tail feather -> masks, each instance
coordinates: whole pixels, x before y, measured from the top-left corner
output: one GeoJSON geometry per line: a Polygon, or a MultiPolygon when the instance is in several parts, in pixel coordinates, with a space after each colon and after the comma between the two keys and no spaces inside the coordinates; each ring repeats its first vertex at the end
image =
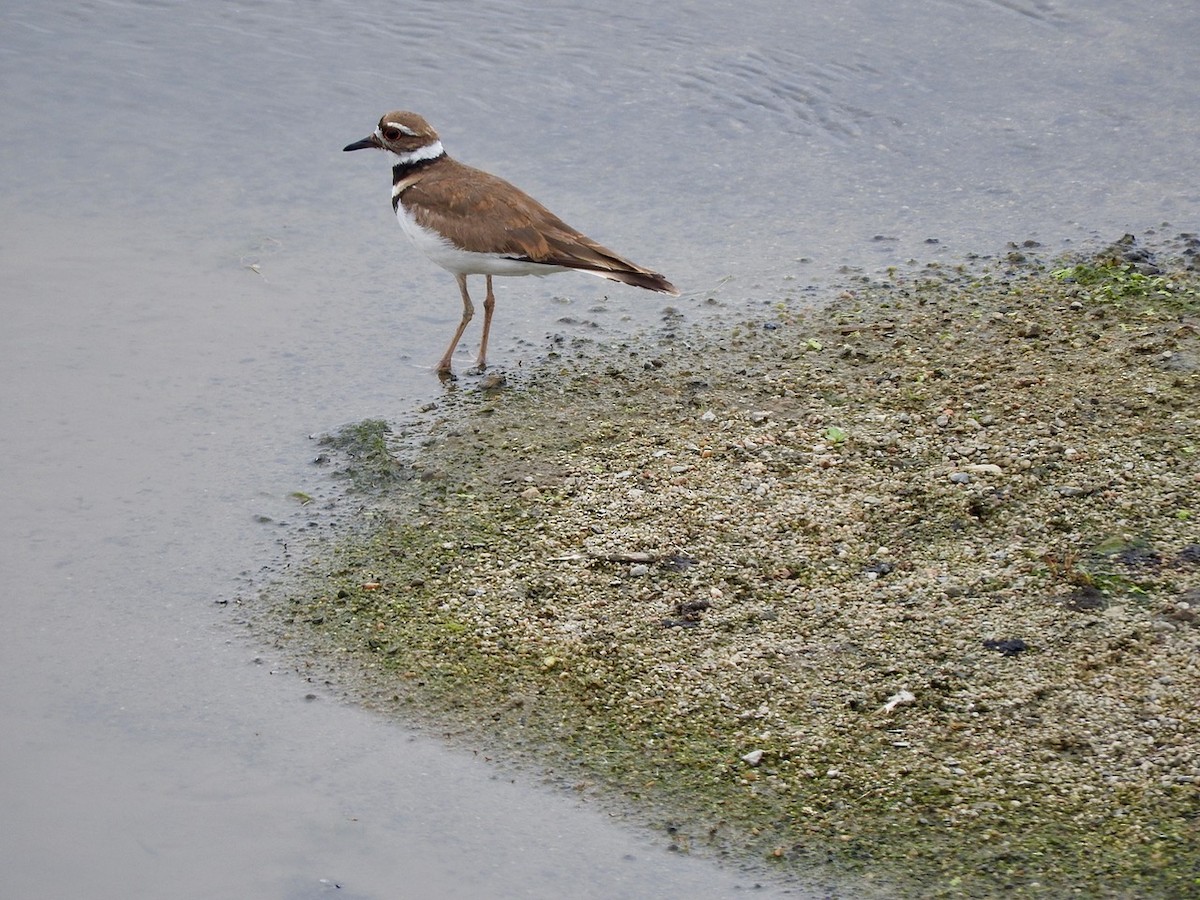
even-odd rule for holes
{"type": "Polygon", "coordinates": [[[583,270],[604,278],[649,290],[674,295],[679,295],[678,289],[660,274],[647,271],[623,270],[609,270],[588,268],[583,270]]]}
{"type": "Polygon", "coordinates": [[[611,280],[653,291],[677,295],[679,291],[662,275],[643,268],[566,225],[555,219],[559,226],[557,230],[543,231],[532,236],[542,244],[537,253],[533,253],[528,256],[536,262],[584,271],[611,280]]]}

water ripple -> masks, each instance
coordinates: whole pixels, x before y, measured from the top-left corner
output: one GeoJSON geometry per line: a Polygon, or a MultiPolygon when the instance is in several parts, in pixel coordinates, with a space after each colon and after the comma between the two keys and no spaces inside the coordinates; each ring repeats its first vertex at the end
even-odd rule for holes
{"type": "Polygon", "coordinates": [[[862,85],[883,80],[881,73],[865,62],[810,62],[800,54],[784,49],[757,48],[715,57],[679,73],[679,83],[697,111],[711,126],[751,129],[766,127],[802,136],[824,136],[838,142],[893,132],[903,125],[899,116],[844,99],[848,96],[868,96],[862,85]]]}

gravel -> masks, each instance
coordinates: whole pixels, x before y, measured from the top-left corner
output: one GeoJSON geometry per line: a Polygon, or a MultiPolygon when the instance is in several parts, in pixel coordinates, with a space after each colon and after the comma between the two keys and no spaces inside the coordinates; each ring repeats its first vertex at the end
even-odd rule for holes
{"type": "Polygon", "coordinates": [[[337,437],[329,450],[361,488],[356,526],[296,578],[266,592],[279,611],[274,635],[305,666],[364,702],[492,746],[488,754],[537,765],[549,777],[667,828],[673,846],[755,863],[840,896],[1193,896],[1200,891],[1200,316],[1193,235],[1143,247],[1128,237],[1092,258],[1042,262],[1028,246],[996,259],[853,279],[818,309],[794,299],[733,317],[727,309],[689,324],[670,310],[659,330],[632,339],[564,342],[542,364],[454,392],[405,427],[369,421],[337,437]]]}

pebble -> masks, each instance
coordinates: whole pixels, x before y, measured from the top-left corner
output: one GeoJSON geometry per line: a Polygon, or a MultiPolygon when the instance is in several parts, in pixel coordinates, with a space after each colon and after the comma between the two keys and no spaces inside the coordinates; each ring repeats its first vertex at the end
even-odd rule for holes
{"type": "Polygon", "coordinates": [[[1001,467],[995,464],[971,464],[963,467],[965,472],[978,474],[999,475],[1003,474],[1001,467]]]}

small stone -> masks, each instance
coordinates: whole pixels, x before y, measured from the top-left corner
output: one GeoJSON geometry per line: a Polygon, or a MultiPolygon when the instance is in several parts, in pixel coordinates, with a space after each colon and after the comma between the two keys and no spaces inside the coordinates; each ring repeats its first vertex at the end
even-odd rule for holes
{"type": "Polygon", "coordinates": [[[743,755],[741,759],[749,765],[752,766],[758,766],[761,762],[764,756],[764,751],[760,749],[756,749],[743,755]]]}
{"type": "Polygon", "coordinates": [[[997,464],[971,464],[963,467],[965,472],[979,474],[998,475],[1002,475],[1002,469],[997,464]]]}
{"type": "Polygon", "coordinates": [[[907,690],[900,690],[886,701],[879,711],[883,713],[891,713],[898,706],[904,704],[910,704],[915,702],[916,698],[914,694],[907,690]]]}
{"type": "Polygon", "coordinates": [[[971,475],[965,472],[955,472],[950,474],[949,478],[951,482],[958,484],[967,484],[971,482],[971,475]]]}
{"type": "Polygon", "coordinates": [[[649,574],[650,570],[649,566],[644,564],[638,564],[631,566],[629,573],[631,577],[643,577],[649,574]]]}
{"type": "Polygon", "coordinates": [[[1028,649],[1027,643],[1023,640],[1019,639],[992,639],[983,641],[983,646],[988,649],[999,652],[1005,656],[1015,656],[1028,649]]]}

